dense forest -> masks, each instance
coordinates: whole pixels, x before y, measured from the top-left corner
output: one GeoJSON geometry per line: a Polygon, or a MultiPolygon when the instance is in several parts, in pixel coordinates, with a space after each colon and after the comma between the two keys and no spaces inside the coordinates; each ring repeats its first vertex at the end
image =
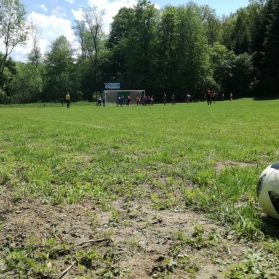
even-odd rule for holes
{"type": "Polygon", "coordinates": [[[103,28],[104,12],[99,10],[97,6],[82,8],[83,19],[75,22],[73,29],[81,49],[74,49],[65,36],[60,36],[52,43],[48,52],[42,53],[39,46],[39,26],[34,22],[27,22],[25,7],[19,0],[1,0],[0,13],[0,39],[4,41],[5,51],[0,54],[0,104],[15,103],[50,102],[61,101],[66,91],[70,91],[72,101],[94,101],[97,95],[104,90],[104,82],[120,82],[122,89],[145,89],[146,93],[154,95],[155,100],[160,101],[164,93],[175,93],[181,101],[187,92],[191,94],[197,99],[202,98],[207,87],[220,94],[233,92],[235,97],[275,98],[279,92],[279,0],[251,0],[247,7],[241,8],[234,13],[220,17],[208,5],[200,6],[193,2],[178,6],[167,5],[161,10],[156,9],[152,3],[146,0],[141,0],[132,8],[121,8],[113,19],[109,34],[105,34],[103,28]],[[11,59],[10,55],[16,46],[24,44],[28,40],[32,40],[32,49],[25,64],[11,59]]]}

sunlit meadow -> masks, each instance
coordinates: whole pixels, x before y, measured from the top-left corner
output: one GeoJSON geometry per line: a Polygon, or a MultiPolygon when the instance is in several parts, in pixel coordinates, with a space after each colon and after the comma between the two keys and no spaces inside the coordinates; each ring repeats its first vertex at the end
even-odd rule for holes
{"type": "Polygon", "coordinates": [[[84,199],[94,199],[107,200],[128,195],[143,195],[150,198],[149,186],[160,187],[170,194],[178,190],[181,194],[180,199],[154,199],[154,206],[159,207],[195,206],[202,212],[210,215],[220,221],[236,225],[243,217],[246,221],[240,225],[244,234],[248,233],[250,237],[262,226],[255,194],[255,187],[259,175],[266,166],[279,159],[279,128],[277,120],[279,101],[254,101],[250,99],[218,102],[209,106],[204,102],[186,104],[119,107],[114,106],[100,107],[87,103],[72,104],[69,109],[60,105],[31,105],[0,108],[0,125],[1,159],[0,180],[2,185],[13,191],[14,200],[23,199],[38,200],[42,203],[60,204],[77,203],[84,199]]]}
{"type": "MultiPolygon", "coordinates": [[[[279,137],[278,114],[279,100],[257,101],[249,99],[230,101],[220,101],[208,106],[205,102],[182,103],[162,105],[119,107],[115,105],[99,107],[91,103],[72,103],[70,108],[56,104],[40,104],[0,107],[0,191],[14,205],[24,200],[31,204],[56,206],[77,205],[87,201],[93,201],[104,211],[112,211],[113,220],[119,219],[119,213],[111,207],[111,203],[120,199],[133,203],[139,199],[151,203],[154,210],[182,211],[186,209],[205,216],[220,226],[230,228],[233,237],[242,240],[258,241],[267,240],[266,248],[274,254],[274,260],[278,252],[278,241],[271,238],[277,230],[277,221],[263,216],[256,197],[256,185],[261,171],[270,164],[279,160],[279,137]]],[[[27,274],[31,265],[37,278],[52,271],[45,262],[41,252],[36,254],[29,248],[19,253],[4,247],[1,254],[5,256],[5,272],[11,270],[27,274]],[[40,262],[39,266],[32,267],[33,258],[40,262]],[[23,260],[27,254],[30,258],[29,263],[23,260]]],[[[232,266],[226,278],[244,278],[247,265],[245,261],[239,266],[232,266]]],[[[204,245],[203,228],[197,225],[194,232],[197,250],[204,245]]],[[[81,257],[74,256],[74,263],[84,264],[84,257],[91,260],[97,255],[90,250],[81,257]]],[[[57,248],[57,238],[54,234],[53,244],[47,244],[52,253],[61,252],[61,247],[57,248]]],[[[183,243],[189,245],[189,241],[179,231],[172,234],[183,243]]],[[[127,245],[137,247],[137,238],[131,237],[126,240],[127,245]]],[[[87,216],[95,229],[97,217],[89,212],[87,216]]],[[[260,271],[261,276],[265,276],[266,268],[261,267],[260,271]]],[[[100,278],[112,272],[110,267],[100,278]]],[[[5,224],[4,220],[0,224],[0,233],[5,224]]],[[[41,250],[42,244],[38,244],[37,251],[41,250]]],[[[45,257],[52,259],[49,253],[45,257]]],[[[267,277],[248,277],[252,278],[269,278],[267,277]]]]}

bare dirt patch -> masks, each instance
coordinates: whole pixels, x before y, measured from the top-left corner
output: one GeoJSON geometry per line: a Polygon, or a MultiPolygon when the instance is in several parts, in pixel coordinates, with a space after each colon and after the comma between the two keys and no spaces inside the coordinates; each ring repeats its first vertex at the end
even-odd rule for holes
{"type": "MultiPolygon", "coordinates": [[[[200,279],[213,278],[225,278],[224,272],[230,265],[241,261],[244,257],[244,252],[251,248],[257,251],[257,244],[250,247],[249,243],[240,243],[231,239],[229,229],[213,222],[197,212],[189,210],[155,210],[150,201],[145,198],[134,200],[125,200],[120,198],[110,203],[107,210],[103,210],[101,205],[92,201],[85,201],[77,205],[54,206],[22,201],[15,203],[11,203],[6,195],[0,202],[0,219],[3,225],[0,234],[0,258],[9,255],[4,253],[8,248],[11,252],[29,248],[33,251],[28,254],[30,258],[34,257],[47,270],[41,271],[30,268],[25,278],[148,278],[196,278],[200,279]],[[45,253],[43,260],[37,257],[45,253]]],[[[7,278],[19,278],[18,269],[13,269],[4,273],[7,278]]],[[[3,259],[0,263],[0,270],[7,269],[8,261],[3,259]]]]}
{"type": "Polygon", "coordinates": [[[216,162],[215,166],[214,167],[214,168],[216,172],[220,172],[222,170],[227,167],[250,167],[258,165],[256,163],[244,162],[240,162],[228,160],[229,161],[216,162]]]}

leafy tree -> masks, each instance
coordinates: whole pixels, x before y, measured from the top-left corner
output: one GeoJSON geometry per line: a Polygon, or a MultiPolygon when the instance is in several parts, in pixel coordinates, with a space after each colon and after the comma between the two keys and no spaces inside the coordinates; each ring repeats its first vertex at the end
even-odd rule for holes
{"type": "Polygon", "coordinates": [[[223,93],[227,91],[231,91],[231,85],[232,85],[230,81],[233,74],[233,61],[235,60],[236,56],[233,51],[227,50],[226,46],[222,45],[218,42],[216,42],[210,49],[210,66],[212,70],[213,74],[213,78],[215,82],[215,87],[213,88],[215,91],[223,93]]]}
{"type": "Polygon", "coordinates": [[[10,94],[10,101],[14,103],[28,103],[37,102],[41,100],[42,96],[42,79],[41,74],[42,68],[42,64],[38,64],[37,67],[34,67],[33,63],[16,63],[16,70],[17,74],[13,79],[9,86],[10,94]]]}
{"type": "Polygon", "coordinates": [[[84,20],[78,21],[80,20],[75,20],[76,27],[75,25],[73,28],[74,32],[76,36],[78,43],[79,41],[81,52],[81,58],[85,60],[88,59],[93,52],[93,47],[91,38],[91,34],[86,27],[86,23],[84,20]]]}
{"type": "Polygon", "coordinates": [[[248,53],[241,54],[237,56],[231,51],[226,50],[223,46],[219,45],[214,45],[214,51],[212,55],[212,64],[215,68],[214,71],[214,77],[217,81],[220,86],[220,92],[228,95],[231,92],[233,92],[234,96],[238,98],[243,97],[251,97],[252,95],[253,86],[255,81],[255,70],[253,66],[251,54],[250,56],[248,53]]]}
{"type": "Polygon", "coordinates": [[[94,7],[82,8],[83,23],[86,28],[88,28],[88,32],[89,31],[92,44],[92,53],[90,53],[90,58],[92,62],[92,74],[94,82],[94,87],[96,93],[98,90],[99,75],[97,74],[99,73],[98,68],[98,64],[99,54],[101,50],[103,35],[104,35],[103,30],[103,22],[104,10],[99,11],[97,6],[92,6],[94,7]]]}
{"type": "Polygon", "coordinates": [[[251,26],[250,16],[249,12],[247,8],[240,8],[235,14],[231,14],[227,19],[226,17],[223,26],[223,37],[222,42],[228,49],[233,50],[236,54],[240,54],[249,51],[250,46],[251,32],[251,26]]]}
{"type": "MultiPolygon", "coordinates": [[[[92,81],[92,62],[88,59],[84,59],[80,57],[76,61],[75,65],[74,70],[75,68],[75,74],[74,78],[77,90],[79,91],[79,94],[78,98],[81,99],[91,101],[93,96],[92,95],[94,91],[94,87],[92,81]]],[[[71,95],[71,99],[74,100],[72,94],[71,95]]]]}
{"type": "Polygon", "coordinates": [[[129,34],[132,30],[132,25],[135,19],[134,9],[130,8],[122,7],[114,18],[112,23],[110,33],[107,42],[106,46],[108,50],[108,60],[103,69],[108,74],[107,81],[111,81],[111,77],[115,77],[116,79],[120,79],[121,75],[127,71],[128,63],[127,54],[130,49],[128,41],[129,34]]]}
{"type": "Polygon", "coordinates": [[[249,14],[246,8],[238,9],[236,23],[234,28],[234,32],[232,38],[234,41],[234,50],[236,54],[240,54],[249,51],[250,35],[249,16],[249,14]]]}
{"type": "Polygon", "coordinates": [[[244,53],[237,56],[236,57],[233,64],[232,73],[232,91],[234,91],[234,96],[241,97],[251,97],[252,95],[253,86],[255,79],[255,70],[253,64],[251,55],[248,54],[248,53],[244,53]]]}
{"type": "Polygon", "coordinates": [[[73,72],[73,65],[74,61],[73,56],[73,50],[69,42],[66,37],[62,35],[59,37],[51,44],[50,51],[45,54],[45,63],[46,67],[44,75],[44,89],[47,96],[44,97],[50,100],[63,100],[64,96],[65,90],[67,91],[74,87],[75,78],[73,72]]]}
{"type": "Polygon", "coordinates": [[[180,19],[179,30],[179,41],[177,47],[179,51],[177,58],[177,66],[178,71],[176,77],[175,84],[179,84],[183,80],[183,84],[187,91],[196,92],[201,91],[212,82],[211,75],[212,75],[209,63],[209,51],[204,27],[201,20],[200,11],[195,5],[190,4],[184,7],[182,6],[178,8],[178,14],[180,19]]]}
{"type": "Polygon", "coordinates": [[[270,90],[277,93],[278,95],[279,89],[279,5],[278,1],[274,1],[274,7],[271,20],[269,25],[267,28],[267,35],[265,41],[265,61],[267,74],[272,78],[270,86],[270,90]]]}
{"type": "Polygon", "coordinates": [[[7,59],[17,45],[22,45],[25,43],[27,36],[27,29],[25,17],[26,12],[23,4],[21,4],[19,0],[0,0],[0,39],[2,39],[4,44],[5,50],[1,60],[0,61],[0,86],[3,86],[3,75],[7,59]]]}
{"type": "Polygon", "coordinates": [[[215,42],[219,41],[221,37],[221,22],[219,18],[217,16],[215,10],[211,9],[208,5],[205,5],[200,7],[201,13],[201,18],[203,23],[205,27],[208,44],[212,46],[215,42]]]}
{"type": "Polygon", "coordinates": [[[220,40],[220,43],[224,45],[230,50],[234,50],[234,42],[233,38],[235,30],[236,21],[236,17],[232,14],[228,16],[223,16],[222,23],[222,36],[220,40]]]}
{"type": "Polygon", "coordinates": [[[276,33],[278,33],[278,30],[276,30],[276,22],[278,14],[276,16],[276,8],[278,4],[276,0],[255,0],[250,2],[249,8],[253,14],[253,18],[251,30],[251,50],[254,66],[258,69],[257,75],[255,95],[263,96],[266,95],[274,95],[278,90],[278,82],[277,84],[278,77],[276,77],[276,61],[277,57],[276,52],[276,33]]]}
{"type": "Polygon", "coordinates": [[[250,51],[253,55],[253,60],[254,66],[261,70],[261,72],[264,68],[263,64],[265,48],[264,46],[264,42],[266,37],[266,28],[269,23],[269,17],[270,11],[267,11],[267,6],[265,6],[263,2],[253,1],[252,3],[252,0],[249,6],[251,11],[253,15],[253,20],[251,26],[251,38],[250,51]]]}
{"type": "Polygon", "coordinates": [[[39,62],[42,60],[42,54],[40,49],[39,42],[41,32],[41,28],[40,27],[35,21],[31,19],[29,23],[30,31],[29,35],[32,42],[32,49],[28,56],[28,60],[37,67],[38,67],[39,62]]]}
{"type": "Polygon", "coordinates": [[[134,17],[131,25],[132,27],[125,38],[125,62],[127,66],[126,86],[132,89],[138,89],[142,87],[146,88],[147,92],[151,90],[154,86],[154,81],[156,81],[157,74],[156,70],[156,60],[155,60],[157,48],[157,30],[159,19],[159,10],[157,10],[151,2],[144,0],[140,0],[134,9],[134,17]]]}
{"type": "MultiPolygon", "coordinates": [[[[14,62],[10,56],[6,61],[3,73],[2,74],[2,81],[1,79],[2,88],[1,92],[5,92],[8,98],[1,98],[1,99],[6,101],[4,103],[10,101],[10,97],[9,99],[11,92],[10,85],[17,73],[15,60],[14,62]]],[[[4,54],[2,53],[0,53],[0,64],[2,60],[3,58],[4,60],[4,54]]]]}
{"type": "Polygon", "coordinates": [[[164,9],[161,16],[161,20],[158,27],[158,49],[157,53],[158,67],[157,71],[160,79],[160,88],[163,92],[161,94],[166,91],[170,94],[175,87],[174,84],[174,80],[177,73],[177,58],[180,52],[178,48],[180,32],[179,28],[180,26],[180,20],[178,13],[178,8],[168,5],[164,9]]]}

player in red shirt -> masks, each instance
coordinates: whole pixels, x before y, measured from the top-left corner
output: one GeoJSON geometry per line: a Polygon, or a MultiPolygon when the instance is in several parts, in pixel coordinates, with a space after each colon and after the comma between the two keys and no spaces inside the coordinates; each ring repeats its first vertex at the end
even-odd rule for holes
{"type": "Polygon", "coordinates": [[[207,89],[205,96],[208,106],[209,105],[213,104],[212,103],[212,93],[210,89],[207,89]]]}

